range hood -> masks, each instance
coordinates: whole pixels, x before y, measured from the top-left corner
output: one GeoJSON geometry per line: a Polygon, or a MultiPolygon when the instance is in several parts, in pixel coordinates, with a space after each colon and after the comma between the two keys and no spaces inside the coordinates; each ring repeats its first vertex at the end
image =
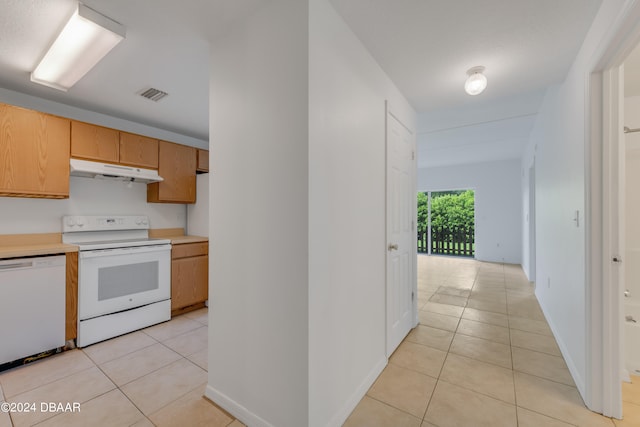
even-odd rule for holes
{"type": "Polygon", "coordinates": [[[111,164],[75,159],[70,159],[70,175],[73,176],[103,179],[109,179],[133,182],[151,183],[163,181],[163,178],[159,176],[156,170],[147,169],[122,165],[111,164]]]}

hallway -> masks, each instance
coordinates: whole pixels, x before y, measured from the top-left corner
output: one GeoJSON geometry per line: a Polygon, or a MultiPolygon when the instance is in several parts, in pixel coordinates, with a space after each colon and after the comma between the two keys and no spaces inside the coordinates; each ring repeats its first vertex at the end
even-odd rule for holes
{"type": "Polygon", "coordinates": [[[487,263],[467,259],[418,255],[418,303],[420,324],[408,335],[392,356],[388,365],[350,416],[344,426],[445,427],[455,426],[498,427],[625,426],[629,424],[603,417],[586,409],[535,297],[533,288],[518,265],[487,263]]]}

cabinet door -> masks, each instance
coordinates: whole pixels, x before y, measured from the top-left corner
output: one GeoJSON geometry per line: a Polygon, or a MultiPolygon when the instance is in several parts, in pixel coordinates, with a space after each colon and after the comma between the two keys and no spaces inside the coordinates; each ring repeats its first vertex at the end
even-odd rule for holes
{"type": "Polygon", "coordinates": [[[208,150],[198,149],[197,152],[197,171],[205,173],[209,172],[209,152],[208,150]]]}
{"type": "Polygon", "coordinates": [[[0,195],[26,197],[68,198],[69,194],[70,124],[70,120],[26,109],[0,104],[0,166],[0,195]]]}
{"type": "Polygon", "coordinates": [[[124,165],[135,166],[152,169],[158,169],[158,140],[139,135],[122,132],[120,132],[120,155],[119,162],[124,165]]]}
{"type": "Polygon", "coordinates": [[[115,163],[119,162],[119,131],[83,122],[71,121],[71,156],[84,159],[115,163]]]}
{"type": "Polygon", "coordinates": [[[196,197],[196,169],[197,157],[196,148],[163,141],[159,141],[159,156],[158,169],[159,175],[165,180],[158,183],[148,184],[147,189],[147,202],[153,202],[184,203],[195,203],[196,197]]]}
{"type": "Polygon", "coordinates": [[[194,304],[203,302],[208,299],[208,256],[198,256],[195,257],[176,259],[172,261],[171,302],[171,306],[172,310],[180,309],[194,304]]]}

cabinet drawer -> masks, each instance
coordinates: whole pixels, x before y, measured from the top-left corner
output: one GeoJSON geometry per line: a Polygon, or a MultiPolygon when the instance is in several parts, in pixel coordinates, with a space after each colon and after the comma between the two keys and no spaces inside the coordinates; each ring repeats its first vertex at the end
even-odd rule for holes
{"type": "Polygon", "coordinates": [[[199,243],[195,243],[172,245],[172,259],[184,258],[189,257],[199,256],[208,254],[208,242],[203,242],[199,243]]]}

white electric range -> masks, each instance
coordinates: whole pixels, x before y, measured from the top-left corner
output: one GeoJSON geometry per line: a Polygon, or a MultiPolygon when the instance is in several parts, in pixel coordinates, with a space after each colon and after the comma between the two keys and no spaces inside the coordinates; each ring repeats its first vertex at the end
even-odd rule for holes
{"type": "Polygon", "coordinates": [[[148,238],[149,222],[148,216],[134,215],[111,216],[100,215],[96,216],[63,216],[63,242],[79,246],[78,273],[78,329],[77,346],[82,347],[158,323],[169,320],[171,315],[171,245],[168,239],[148,238]]]}

